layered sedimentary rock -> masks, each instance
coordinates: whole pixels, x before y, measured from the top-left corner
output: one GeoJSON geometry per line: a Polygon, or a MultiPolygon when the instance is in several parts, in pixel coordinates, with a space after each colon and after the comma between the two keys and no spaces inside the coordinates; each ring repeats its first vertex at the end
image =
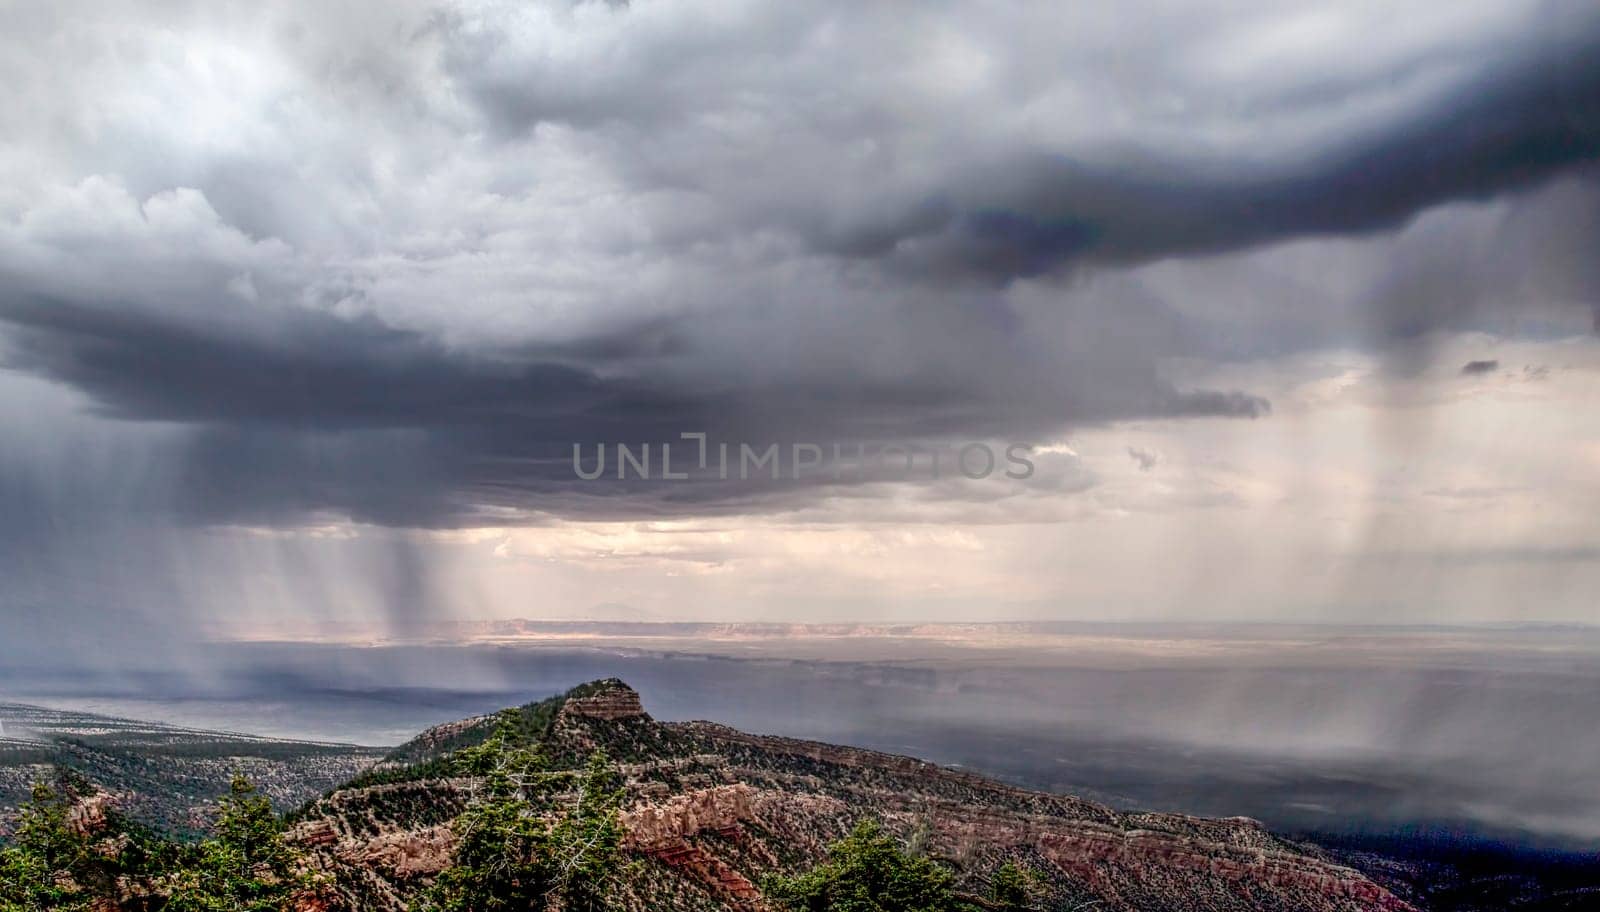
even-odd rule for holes
{"type": "Polygon", "coordinates": [[[568,697],[561,710],[563,715],[614,721],[624,719],[648,718],[644,710],[639,694],[623,682],[612,678],[589,686],[594,692],[580,696],[568,697]]]}
{"type": "MultiPolygon", "coordinates": [[[[636,860],[612,901],[618,912],[767,912],[759,886],[766,875],[807,869],[862,817],[868,817],[952,867],[962,892],[981,896],[996,868],[1009,861],[1033,869],[1056,903],[1111,912],[1251,912],[1407,912],[1407,905],[1355,870],[1332,863],[1309,847],[1284,842],[1252,820],[1123,813],[1082,799],[1034,792],[905,757],[806,741],[750,735],[712,723],[657,723],[644,713],[638,694],[616,680],[587,685],[552,709],[539,750],[555,766],[578,769],[594,749],[604,749],[619,765],[628,794],[621,815],[625,851],[636,860]]],[[[336,792],[314,808],[295,836],[338,881],[354,908],[398,912],[448,863],[453,837],[448,824],[469,799],[473,781],[444,778],[336,792]]]]}
{"type": "Polygon", "coordinates": [[[697,790],[655,802],[644,801],[623,812],[621,818],[626,834],[626,845],[632,848],[650,850],[680,842],[706,831],[728,831],[754,819],[753,801],[756,791],[743,783],[697,790]]]}

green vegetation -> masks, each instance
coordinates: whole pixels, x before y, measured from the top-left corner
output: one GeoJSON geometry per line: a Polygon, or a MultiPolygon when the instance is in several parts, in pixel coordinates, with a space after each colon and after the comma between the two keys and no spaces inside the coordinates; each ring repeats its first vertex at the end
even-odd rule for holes
{"type": "Polygon", "coordinates": [[[471,749],[480,748],[488,741],[498,737],[505,744],[531,744],[545,739],[566,699],[584,695],[586,685],[563,694],[509,709],[466,725],[444,737],[428,734],[401,745],[386,755],[379,764],[355,776],[345,787],[356,788],[439,779],[459,774],[458,758],[471,749]]]}
{"type": "Polygon", "coordinates": [[[186,851],[182,860],[166,878],[166,912],[268,912],[285,908],[292,895],[316,889],[308,877],[298,872],[297,857],[284,840],[281,820],[273,813],[269,800],[258,794],[254,786],[241,777],[234,777],[229,795],[221,799],[213,838],[199,843],[186,851]]]}
{"type": "Polygon", "coordinates": [[[298,872],[298,858],[283,839],[282,825],[267,801],[245,779],[235,777],[230,794],[221,799],[213,837],[193,844],[174,843],[106,810],[98,820],[73,809],[85,809],[94,789],[78,775],[63,772],[56,786],[39,783],[22,811],[14,840],[0,851],[0,912],[71,911],[111,907],[141,912],[265,912],[287,908],[292,895],[314,891],[316,885],[298,872]]]}
{"type": "MultiPolygon", "coordinates": [[[[317,894],[323,886],[307,875],[297,853],[284,839],[284,824],[255,786],[238,776],[220,801],[210,837],[187,843],[166,839],[105,809],[100,820],[81,819],[95,790],[81,775],[63,772],[58,786],[39,784],[23,808],[12,843],[0,850],[0,912],[86,912],[98,903],[147,912],[268,912],[290,908],[295,897],[317,894]]],[[[458,838],[453,861],[417,905],[428,912],[488,912],[558,908],[566,912],[602,912],[620,866],[622,832],[618,815],[624,792],[619,775],[604,753],[596,751],[583,771],[549,770],[528,729],[543,730],[545,713],[530,714],[513,710],[501,716],[492,736],[431,763],[447,773],[477,779],[472,798],[453,823],[458,838]]]]}
{"type": "Polygon", "coordinates": [[[71,799],[42,782],[35,785],[30,801],[23,807],[13,845],[0,851],[0,912],[18,912],[36,909],[87,909],[88,901],[84,875],[93,863],[86,841],[75,835],[67,825],[71,799]]]}
{"type": "Polygon", "coordinates": [[[1027,912],[1040,908],[1039,901],[1048,891],[1039,874],[1033,869],[1007,861],[997,869],[990,882],[990,893],[991,907],[1006,912],[1027,912]]]}
{"type": "Polygon", "coordinates": [[[482,778],[478,794],[453,824],[457,840],[453,861],[418,905],[419,912],[518,912],[558,907],[565,912],[601,912],[619,867],[621,834],[618,812],[623,796],[620,780],[604,754],[596,751],[583,774],[548,771],[536,748],[528,747],[516,719],[507,715],[490,739],[457,752],[455,763],[460,774],[482,778]]]}
{"type": "MultiPolygon", "coordinates": [[[[617,764],[670,756],[675,762],[629,767],[643,795],[675,794],[723,780],[727,767],[699,755],[727,756],[747,782],[782,784],[797,774],[814,777],[822,794],[852,794],[837,785],[843,774],[861,788],[888,789],[898,784],[887,771],[867,766],[842,773],[816,758],[763,750],[760,744],[707,741],[703,730],[662,727],[631,717],[612,719],[558,715],[564,701],[613,684],[602,681],[559,697],[434,730],[392,754],[383,770],[306,806],[308,842],[329,847],[302,858],[264,791],[236,775],[208,827],[191,821],[168,837],[122,815],[105,796],[104,770],[126,776],[123,766],[86,768],[97,784],[75,773],[60,773],[56,784],[35,786],[9,845],[0,844],[0,912],[105,912],[281,912],[292,909],[404,909],[414,912],[596,912],[657,907],[665,889],[682,902],[670,907],[708,911],[726,906],[676,877],[662,858],[647,852],[625,861],[620,810],[626,794],[617,764]],[[344,848],[370,838],[445,825],[454,833],[444,871],[430,850],[427,867],[396,877],[381,864],[344,863],[344,848]]],[[[968,854],[959,874],[930,856],[938,831],[929,817],[893,834],[869,819],[830,847],[823,862],[799,874],[816,860],[806,833],[838,834],[830,814],[818,819],[798,817],[799,830],[780,833],[748,821],[737,839],[714,827],[695,835],[693,847],[740,873],[774,871],[760,886],[775,910],[814,912],[1064,912],[1058,889],[1022,861],[968,854]]],[[[935,778],[932,783],[958,797],[971,787],[958,778],[935,778]]]]}
{"type": "Polygon", "coordinates": [[[227,793],[232,774],[244,773],[282,810],[301,804],[341,785],[387,753],[381,748],[268,739],[223,732],[210,732],[92,714],[0,703],[0,727],[30,733],[27,741],[0,739],[0,812],[13,812],[30,798],[30,784],[42,767],[68,768],[83,774],[103,789],[121,795],[120,814],[182,840],[204,838],[206,828],[191,816],[197,799],[227,793]]]}
{"type": "Polygon", "coordinates": [[[782,907],[799,912],[975,912],[976,906],[956,897],[952,872],[928,858],[906,852],[895,838],[884,832],[875,821],[864,820],[846,837],[829,848],[826,862],[811,871],[792,878],[774,877],[766,881],[765,892],[782,907]]]}

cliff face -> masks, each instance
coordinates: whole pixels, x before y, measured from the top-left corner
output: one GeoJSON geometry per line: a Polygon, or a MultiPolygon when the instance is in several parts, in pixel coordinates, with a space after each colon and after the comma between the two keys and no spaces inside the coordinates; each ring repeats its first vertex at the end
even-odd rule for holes
{"type": "Polygon", "coordinates": [[[562,715],[569,718],[597,719],[611,721],[626,719],[648,719],[638,693],[622,682],[614,679],[609,679],[592,684],[593,692],[578,696],[570,696],[564,703],[561,709],[562,715]]]}
{"type": "MultiPolygon", "coordinates": [[[[709,723],[656,723],[645,714],[637,694],[617,680],[582,687],[560,705],[544,736],[544,754],[574,768],[596,746],[620,761],[629,796],[622,814],[626,849],[637,863],[613,900],[618,911],[767,910],[758,885],[767,873],[808,868],[861,817],[870,816],[952,867],[966,891],[981,895],[992,872],[1008,860],[1039,871],[1061,907],[1136,912],[1258,910],[1318,912],[1404,911],[1411,908],[1359,873],[1277,838],[1247,819],[1211,820],[1164,814],[1126,814],[1076,798],[1032,792],[904,757],[790,739],[754,736],[709,723]]],[[[464,807],[471,780],[430,780],[346,790],[317,803],[296,833],[319,867],[336,877],[352,908],[399,911],[448,862],[453,838],[447,823],[464,807]]]]}

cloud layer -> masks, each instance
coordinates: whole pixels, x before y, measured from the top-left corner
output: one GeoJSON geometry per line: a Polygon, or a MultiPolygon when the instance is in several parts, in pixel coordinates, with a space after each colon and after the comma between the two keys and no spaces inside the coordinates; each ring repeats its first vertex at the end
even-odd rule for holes
{"type": "MultiPolygon", "coordinates": [[[[690,431],[737,443],[866,441],[944,449],[972,441],[1048,444],[1133,423],[1282,418],[1282,405],[1249,366],[1334,350],[1372,359],[1392,391],[1377,439],[1399,454],[1425,426],[1401,402],[1460,333],[1545,342],[1592,333],[1600,300],[1600,11],[1591,3],[1512,0],[1426,5],[1397,18],[1387,3],[1141,3],[1113,5],[647,2],[285,3],[51,3],[13,11],[0,47],[0,76],[14,89],[0,105],[0,353],[8,413],[42,443],[0,451],[8,510],[0,534],[66,558],[80,529],[116,529],[299,529],[336,521],[415,531],[797,513],[843,503],[857,524],[1075,495],[1106,484],[1107,472],[1047,447],[1033,479],[976,486],[949,479],[908,491],[881,478],[733,483],[706,476],[678,485],[579,481],[569,463],[572,445],[663,443],[690,431]],[[83,438],[116,463],[61,457],[83,438]],[[126,464],[147,466],[148,485],[128,481],[126,464]]],[[[1183,441],[1111,444],[1119,470],[1156,480],[1183,455],[1183,441]]],[[[410,587],[423,572],[403,533],[357,561],[410,587]]],[[[1493,350],[1452,362],[1451,377],[1493,378],[1493,350]]],[[[1195,505],[1239,497],[1203,481],[1172,496],[1195,505]]]]}
{"type": "MultiPolygon", "coordinates": [[[[109,416],[195,425],[198,474],[310,478],[310,484],[217,483],[212,511],[248,510],[250,497],[397,523],[461,522],[484,505],[539,509],[568,443],[671,439],[688,430],[779,440],[1041,437],[1077,424],[1141,417],[1263,414],[1265,401],[1244,391],[1183,389],[1162,375],[1165,358],[1215,356],[1217,332],[1241,333],[1244,348],[1318,341],[1274,338],[1142,285],[1137,264],[1189,257],[1252,249],[1301,237],[1391,230],[1422,210],[1530,187],[1600,153],[1600,16],[1586,4],[1487,3],[1423,10],[1398,28],[1381,5],[1050,10],[1019,4],[908,9],[764,3],[358,5],[337,16],[313,5],[67,4],[27,10],[8,39],[4,199],[0,199],[0,310],[9,365],[83,389],[109,416]],[[375,464],[416,482],[403,494],[349,477],[375,464]]],[[[1458,245],[1420,239],[1417,265],[1337,297],[1345,312],[1369,306],[1387,335],[1424,332],[1452,316],[1415,303],[1458,245]]],[[[1595,237],[1591,206],[1512,236],[1527,250],[1559,228],[1595,237]]],[[[1565,268],[1579,307],[1595,287],[1590,257],[1565,268]]],[[[1254,285],[1233,291],[1289,314],[1308,305],[1254,285]]]]}

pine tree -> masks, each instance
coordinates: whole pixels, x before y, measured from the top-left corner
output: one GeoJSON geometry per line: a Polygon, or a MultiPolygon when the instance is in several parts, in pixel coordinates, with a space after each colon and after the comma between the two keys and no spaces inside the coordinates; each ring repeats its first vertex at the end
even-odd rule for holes
{"type": "Polygon", "coordinates": [[[90,860],[88,838],[69,827],[69,813],[74,796],[41,782],[34,785],[29,801],[22,807],[13,845],[0,850],[0,912],[30,912],[41,909],[73,911],[88,909],[90,897],[81,877],[90,860]]]}
{"type": "Polygon", "coordinates": [[[169,899],[164,908],[170,912],[278,912],[287,906],[290,897],[307,885],[295,870],[296,856],[284,840],[282,824],[265,796],[259,794],[255,786],[241,776],[233,777],[229,795],[220,799],[214,838],[203,841],[187,853],[169,879],[169,899]]]}
{"type": "Polygon", "coordinates": [[[596,751],[590,759],[580,787],[578,806],[558,821],[549,833],[549,850],[554,866],[555,891],[561,896],[564,912],[602,912],[618,864],[622,831],[618,814],[625,793],[620,779],[603,751],[596,751]]]}
{"type": "Polygon", "coordinates": [[[454,822],[456,845],[451,863],[417,906],[418,912],[537,912],[558,903],[563,912],[601,912],[619,860],[621,832],[618,814],[623,794],[620,779],[604,754],[597,751],[577,781],[577,803],[563,807],[558,798],[575,783],[573,773],[548,771],[538,751],[525,747],[510,721],[503,719],[495,734],[480,745],[459,751],[456,768],[481,780],[471,804],[454,822]]]}
{"type": "Polygon", "coordinates": [[[1004,912],[1025,912],[1033,908],[1034,879],[1029,871],[1013,863],[1008,861],[997,870],[992,879],[990,887],[990,899],[1004,912]]]}
{"type": "Polygon", "coordinates": [[[969,912],[973,908],[956,897],[953,890],[953,876],[947,869],[928,858],[909,854],[873,820],[862,820],[848,836],[829,847],[827,861],[811,871],[792,878],[776,877],[767,880],[765,893],[781,907],[800,912],[969,912]]]}

